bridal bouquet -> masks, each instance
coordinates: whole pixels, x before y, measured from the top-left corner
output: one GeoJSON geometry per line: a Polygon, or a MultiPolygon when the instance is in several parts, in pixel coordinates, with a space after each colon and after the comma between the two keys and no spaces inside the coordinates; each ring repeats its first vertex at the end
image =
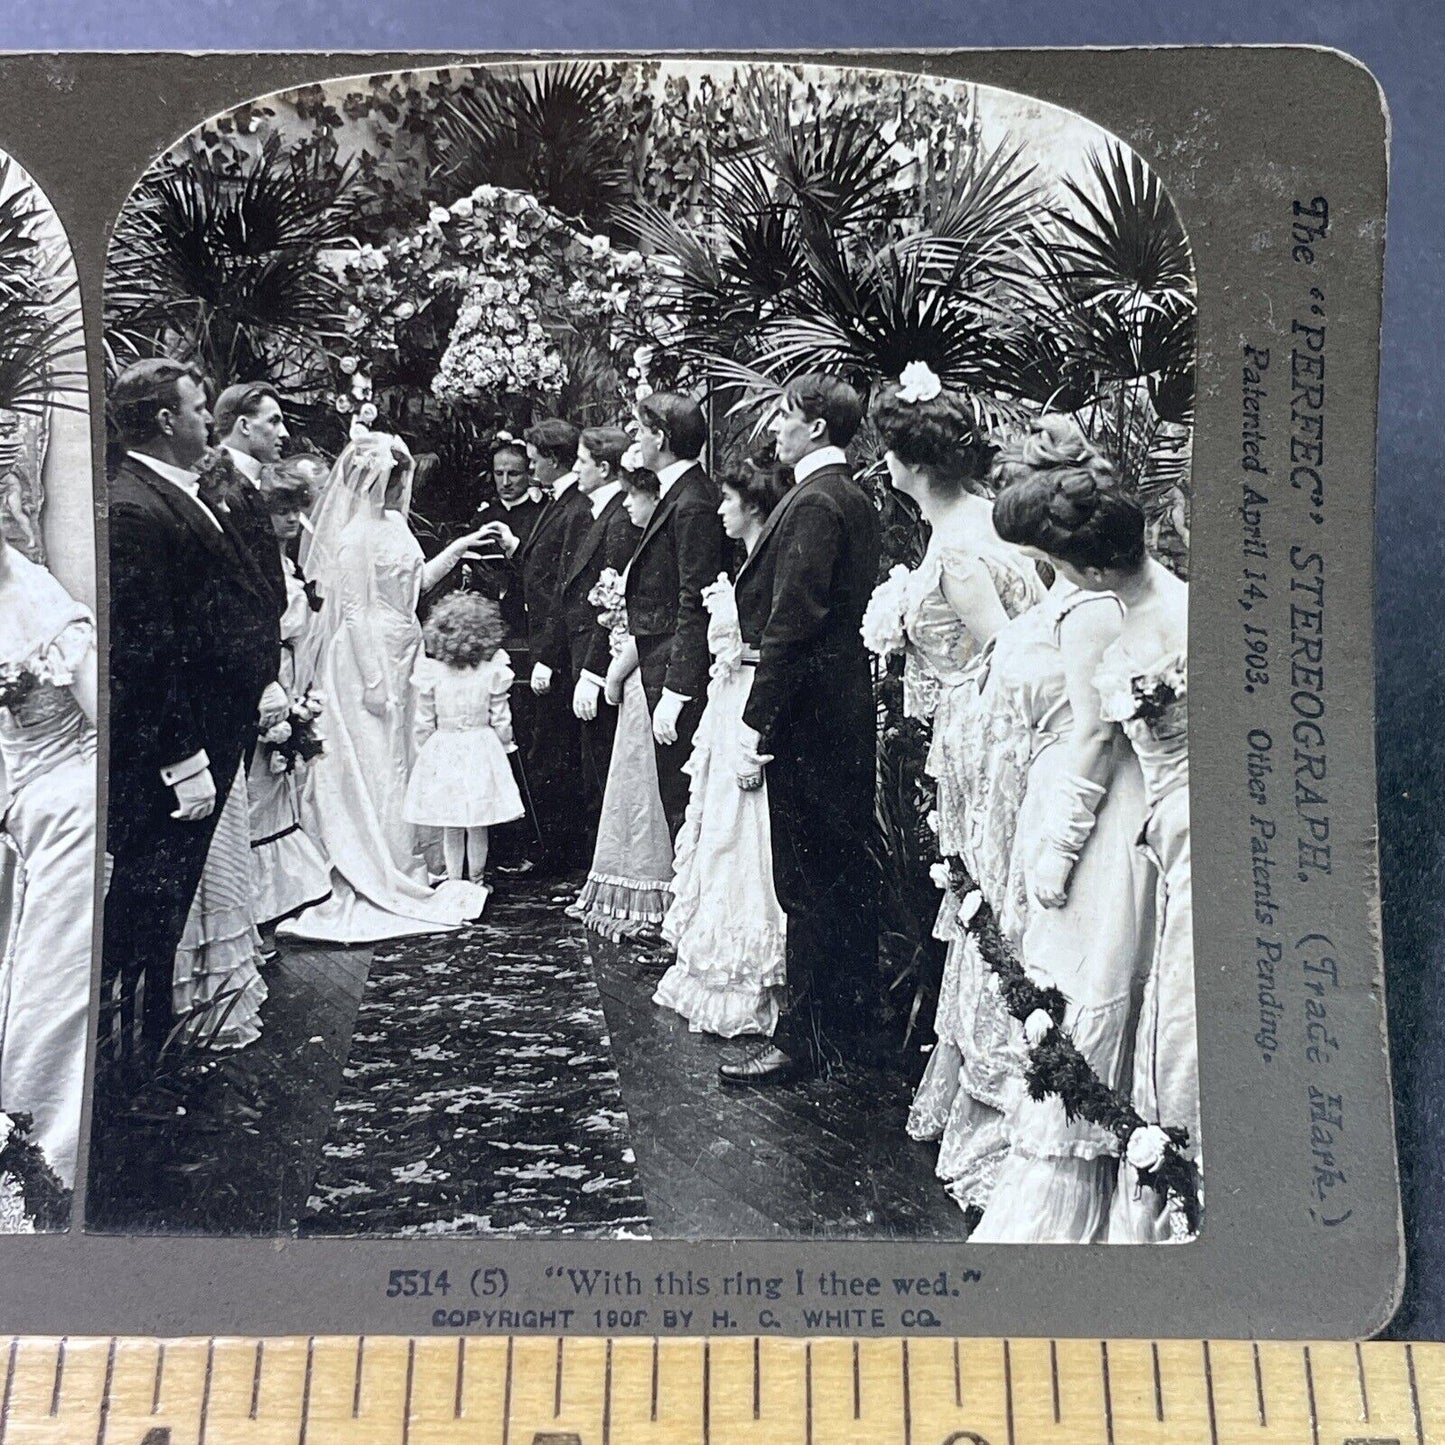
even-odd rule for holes
{"type": "Polygon", "coordinates": [[[906,640],[904,621],[910,602],[910,585],[912,574],[909,568],[900,564],[893,567],[885,580],[876,587],[865,610],[860,631],[866,647],[879,658],[886,658],[903,651],[906,640]]]}
{"type": "Polygon", "coordinates": [[[1101,704],[1100,715],[1103,720],[1122,722],[1136,720],[1155,723],[1184,695],[1187,685],[1187,668],[1182,658],[1156,672],[1134,675],[1115,673],[1102,675],[1095,680],[1101,704]]]}
{"type": "Polygon", "coordinates": [[[36,686],[38,680],[35,674],[22,663],[6,663],[0,665],[0,707],[16,709],[23,703],[36,686]]]}
{"type": "Polygon", "coordinates": [[[273,775],[290,774],[299,767],[324,753],[324,742],[316,725],[325,704],[324,695],[309,687],[302,696],[293,700],[288,717],[262,732],[260,740],[268,753],[268,769],[273,775]]]}
{"type": "Polygon", "coordinates": [[[615,568],[605,568],[600,574],[597,582],[588,594],[588,603],[597,609],[599,624],[609,631],[613,654],[617,653],[622,638],[626,635],[628,628],[625,600],[625,590],[621,574],[615,568]]]}

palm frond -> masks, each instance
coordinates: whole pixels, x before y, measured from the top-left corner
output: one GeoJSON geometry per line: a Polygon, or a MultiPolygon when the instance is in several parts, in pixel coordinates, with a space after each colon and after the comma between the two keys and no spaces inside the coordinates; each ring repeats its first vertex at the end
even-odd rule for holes
{"type": "Polygon", "coordinates": [[[1071,280],[1084,296],[1143,294],[1159,300],[1192,298],[1193,272],[1188,242],[1177,212],[1157,177],[1135,153],[1111,143],[1104,157],[1092,152],[1088,165],[1094,184],[1091,189],[1070,178],[1064,185],[1083,212],[1082,218],[1058,208],[1051,214],[1071,239],[1060,251],[1067,261],[1071,280]]]}
{"type": "Polygon", "coordinates": [[[40,414],[52,406],[73,410],[85,410],[83,401],[69,399],[85,391],[84,340],[76,283],[67,251],[42,235],[43,218],[38,193],[32,185],[12,185],[11,161],[0,156],[0,304],[0,409],[40,414]]]}
{"type": "Polygon", "coordinates": [[[520,77],[479,72],[473,85],[446,96],[433,117],[439,162],[436,177],[456,196],[486,184],[528,191],[561,213],[600,226],[625,197],[629,178],[626,134],[613,111],[613,89],[605,66],[593,63],[546,64],[520,77]]]}

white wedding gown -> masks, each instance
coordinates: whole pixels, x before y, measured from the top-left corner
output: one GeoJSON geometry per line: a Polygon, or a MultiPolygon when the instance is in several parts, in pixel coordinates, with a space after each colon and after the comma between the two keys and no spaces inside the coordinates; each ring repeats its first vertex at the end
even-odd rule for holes
{"type": "Polygon", "coordinates": [[[372,458],[357,461],[354,444],[339,459],[329,487],[351,488],[354,514],[340,529],[333,547],[325,546],[319,516],[313,556],[323,550],[319,565],[309,567],[325,599],[316,680],[328,703],[320,722],[325,752],[311,764],[303,797],[303,823],[331,863],[332,897],[278,927],[278,936],[350,944],[451,930],[480,915],[488,894],[484,888],[453,880],[431,889],[412,825],[403,817],[407,782],[415,754],[413,672],[423,646],[417,612],[424,558],[402,510],[382,510],[386,473],[372,458]]]}

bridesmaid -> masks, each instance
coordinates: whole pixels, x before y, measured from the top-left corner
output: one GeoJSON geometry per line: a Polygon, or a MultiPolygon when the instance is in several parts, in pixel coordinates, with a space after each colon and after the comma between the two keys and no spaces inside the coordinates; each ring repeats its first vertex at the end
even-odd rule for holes
{"type": "MultiPolygon", "coordinates": [[[[707,702],[684,771],[691,779],[687,812],[677,839],[673,901],[661,928],[678,957],[658,985],[652,1001],[688,1019],[690,1030],[730,1038],[748,1035],[772,1036],[777,1024],[780,991],[786,982],[786,919],[775,892],[766,782],[754,791],[740,788],[737,775],[747,769],[738,747],[739,728],[752,686],[759,653],[743,644],[733,586],[725,574],[702,593],[710,615],[708,640],[713,659],[707,702]]],[[[773,508],[782,500],[787,484],[774,469],[745,461],[721,477],[719,513],[727,536],[751,553],[773,508]]]]}
{"type": "MultiPolygon", "coordinates": [[[[329,868],[315,843],[302,829],[300,809],[300,780],[297,773],[272,773],[268,748],[258,745],[248,773],[252,873],[255,891],[255,918],[262,930],[328,897],[330,890],[329,868]]],[[[314,501],[315,489],[326,481],[327,467],[320,458],[302,454],[263,469],[260,485],[278,547],[286,588],[286,607],[280,622],[282,643],[277,679],[292,703],[301,697],[313,680],[299,671],[297,660],[314,615],[312,596],[287,548],[302,532],[302,516],[314,501]]]]}
{"type": "MultiPolygon", "coordinates": [[[[605,678],[605,701],[619,710],[591,867],[578,899],[567,911],[592,930],[613,941],[656,937],[672,899],[673,847],[660,795],[650,713],[643,687],[636,639],[629,634],[621,581],[605,572],[593,595],[610,592],[610,600],[599,610],[599,620],[609,625],[612,659],[605,678]]],[[[642,468],[621,473],[626,509],[635,528],[644,529],[660,501],[660,483],[655,473],[642,468]]]]}
{"type": "MultiPolygon", "coordinates": [[[[1188,1157],[1199,1162],[1200,1120],[1192,934],[1187,721],[1187,585],[1146,553],[1144,515],[1137,500],[1107,478],[1085,469],[1042,472],[1017,483],[999,519],[1004,536],[1047,554],[1066,578],[1087,591],[1113,593],[1125,609],[1120,635],[1104,653],[1094,677],[1102,719],[1122,725],[1142,768],[1148,814],[1140,842],[1157,869],[1157,919],[1154,951],[1136,1033],[1132,1079],[1133,1104],[1149,1125],[1183,1126],[1189,1130],[1188,1157]]],[[[1111,1242],[1160,1242],[1184,1237],[1184,1219],[1154,1191],[1139,1185],[1134,1164],[1124,1161],[1108,1227],[1111,1242]]]]}
{"type": "MultiPolygon", "coordinates": [[[[964,400],[945,391],[928,367],[914,362],[900,379],[875,393],[870,413],[884,443],[891,484],[914,501],[932,531],[924,559],[906,583],[902,623],[906,635],[905,706],[910,715],[933,721],[927,769],[936,782],[939,846],[944,857],[961,857],[986,897],[999,909],[1009,887],[1015,816],[1022,791],[1000,785],[1015,763],[1005,749],[970,747],[970,713],[978,707],[978,654],[1009,621],[1039,602],[1044,590],[1035,563],[996,533],[984,481],[992,454],[964,400]]],[[[941,912],[935,935],[949,943],[935,1022],[937,1041],[910,1111],[907,1130],[914,1139],[941,1141],[936,1172],[963,1209],[982,1211],[1007,1148],[1004,1120],[1014,1059],[1009,1047],[1012,1025],[973,942],[957,921],[957,899],[948,897],[941,912]]]]}
{"type": "MultiPolygon", "coordinates": [[[[1105,652],[1120,636],[1124,612],[1115,597],[1081,589],[1059,572],[1042,604],[1012,622],[996,637],[980,709],[995,737],[1004,732],[1025,742],[1024,798],[1018,814],[1013,867],[1023,886],[999,920],[1033,982],[1060,990],[1068,1003],[1062,1025],[1099,1078],[1111,1087],[1128,1089],[1136,986],[1144,978],[1152,945],[1153,870],[1135,846],[1145,815],[1142,772],[1118,723],[1102,719],[1093,677],[1105,652]]],[[[1118,1142],[1111,1133],[1067,1115],[1057,1095],[1035,1100],[1018,1084],[1006,1124],[1010,1150],[972,1241],[997,1243],[1093,1243],[1105,1239],[1117,1172],[1118,1142]]],[[[1074,475],[1112,477],[1110,466],[1068,417],[1045,417],[999,456],[993,480],[1003,486],[992,512],[1000,534],[1012,537],[1022,482],[1074,475]]]]}
{"type": "Polygon", "coordinates": [[[34,1139],[66,1189],[74,1184],[85,1067],[92,960],[93,898],[95,875],[97,661],[94,617],[45,570],[8,546],[0,534],[0,776],[9,792],[1,824],[18,850],[24,871],[18,916],[12,919],[0,988],[0,1111],[32,1114],[34,1139]]]}

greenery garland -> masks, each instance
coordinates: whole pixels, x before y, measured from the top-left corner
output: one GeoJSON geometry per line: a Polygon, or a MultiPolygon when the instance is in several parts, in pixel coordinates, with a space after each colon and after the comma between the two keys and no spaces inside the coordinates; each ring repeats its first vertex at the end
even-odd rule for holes
{"type": "Polygon", "coordinates": [[[11,1175],[19,1186],[26,1215],[40,1232],[63,1231],[69,1227],[72,1193],[64,1187],[39,1148],[28,1136],[33,1124],[32,1116],[26,1112],[8,1115],[11,1129],[0,1151],[0,1177],[11,1175]]]}
{"type": "MultiPolygon", "coordinates": [[[[1123,1094],[1103,1083],[1062,1026],[1068,1001],[1057,987],[1043,988],[1028,977],[998,923],[996,914],[958,858],[947,859],[951,891],[965,901],[972,895],[978,906],[962,926],[973,936],[981,957],[997,980],[1000,994],[1010,1015],[1022,1023],[1038,1010],[1050,1016],[1054,1025],[1039,1042],[1029,1045],[1029,1060],[1024,1077],[1030,1097],[1037,1101],[1052,1093],[1059,1098],[1070,1121],[1080,1117],[1114,1135],[1125,1149],[1134,1132],[1149,1125],[1123,1094]]],[[[1181,1152],[1189,1141],[1189,1130],[1181,1126],[1164,1126],[1168,1142],[1156,1167],[1136,1170],[1141,1183],[1178,1202],[1191,1235],[1199,1231],[1202,1213],[1198,1167],[1181,1152]]]]}

